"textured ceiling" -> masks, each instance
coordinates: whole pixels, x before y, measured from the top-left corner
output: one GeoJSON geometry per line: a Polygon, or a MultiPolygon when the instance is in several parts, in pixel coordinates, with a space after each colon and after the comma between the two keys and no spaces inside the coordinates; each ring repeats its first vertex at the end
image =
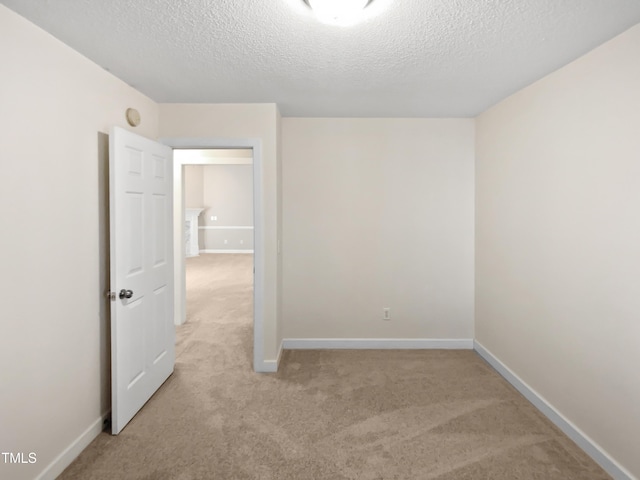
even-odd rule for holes
{"type": "Polygon", "coordinates": [[[640,22],[640,0],[375,0],[365,9],[364,21],[350,28],[327,26],[316,21],[304,0],[0,0],[3,4],[38,25],[156,101],[208,103],[244,102],[276,102],[284,116],[423,117],[474,116],[493,104],[640,22]]]}

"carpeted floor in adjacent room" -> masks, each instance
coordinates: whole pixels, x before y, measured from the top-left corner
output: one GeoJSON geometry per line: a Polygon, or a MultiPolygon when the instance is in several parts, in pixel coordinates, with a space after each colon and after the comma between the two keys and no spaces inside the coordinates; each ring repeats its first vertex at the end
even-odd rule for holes
{"type": "Polygon", "coordinates": [[[531,479],[584,480],[609,478],[600,468],[472,351],[288,351],[283,354],[279,374],[252,373],[252,256],[240,254],[206,255],[187,260],[188,302],[188,323],[178,329],[176,371],[117,438],[103,432],[59,478],[65,479],[180,480],[211,479],[312,480],[381,479],[398,480],[531,479]]]}

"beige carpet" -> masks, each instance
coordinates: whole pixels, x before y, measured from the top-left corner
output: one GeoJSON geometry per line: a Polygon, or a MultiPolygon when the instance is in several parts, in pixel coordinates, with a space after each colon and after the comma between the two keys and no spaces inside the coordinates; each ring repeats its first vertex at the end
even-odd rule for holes
{"type": "Polygon", "coordinates": [[[607,475],[472,351],[285,351],[279,374],[256,374],[251,371],[252,344],[251,301],[252,258],[248,255],[205,255],[188,261],[188,324],[178,330],[176,372],[117,438],[102,433],[62,475],[62,479],[159,479],[186,480],[205,479],[324,480],[425,479],[451,480],[474,479],[510,480],[521,479],[607,479],[607,475]]]}

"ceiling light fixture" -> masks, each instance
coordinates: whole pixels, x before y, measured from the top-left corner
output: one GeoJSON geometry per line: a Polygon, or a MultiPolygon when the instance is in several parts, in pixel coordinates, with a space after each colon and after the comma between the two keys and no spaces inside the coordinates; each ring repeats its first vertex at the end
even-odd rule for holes
{"type": "Polygon", "coordinates": [[[333,25],[347,26],[356,23],[360,18],[365,7],[369,4],[371,0],[305,0],[311,8],[316,16],[321,22],[333,25]]]}

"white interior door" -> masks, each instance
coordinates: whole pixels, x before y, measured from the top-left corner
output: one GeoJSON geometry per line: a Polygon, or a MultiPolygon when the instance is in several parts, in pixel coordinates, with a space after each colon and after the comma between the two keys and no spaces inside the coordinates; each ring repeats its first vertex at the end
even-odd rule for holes
{"type": "Polygon", "coordinates": [[[168,147],[115,126],[110,133],[110,242],[112,393],[112,434],[118,434],[153,394],[173,372],[175,360],[175,330],[173,318],[173,284],[172,149],[168,147]]]}

